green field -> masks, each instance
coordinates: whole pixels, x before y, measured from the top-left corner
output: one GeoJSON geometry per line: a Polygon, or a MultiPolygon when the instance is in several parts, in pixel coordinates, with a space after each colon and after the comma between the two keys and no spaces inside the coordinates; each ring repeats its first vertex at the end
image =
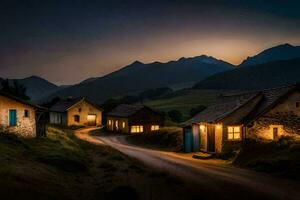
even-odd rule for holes
{"type": "Polygon", "coordinates": [[[190,111],[192,108],[196,108],[201,105],[207,106],[214,102],[215,99],[221,94],[227,93],[227,91],[221,90],[204,90],[186,89],[188,90],[183,90],[177,91],[169,95],[157,100],[154,100],[145,102],[146,105],[156,110],[163,111],[167,112],[174,109],[180,111],[183,115],[184,119],[186,120],[190,118],[190,111]]]}

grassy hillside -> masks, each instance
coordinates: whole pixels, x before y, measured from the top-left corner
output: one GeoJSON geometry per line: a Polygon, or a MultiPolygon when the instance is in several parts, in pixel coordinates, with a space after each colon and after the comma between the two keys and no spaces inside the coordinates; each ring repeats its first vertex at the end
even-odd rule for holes
{"type": "Polygon", "coordinates": [[[277,61],[259,65],[241,67],[234,70],[229,71],[216,74],[202,81],[195,85],[195,88],[202,89],[231,89],[246,90],[255,89],[270,88],[289,84],[293,84],[300,81],[300,58],[286,61],[277,61]]]}
{"type": "Polygon", "coordinates": [[[1,162],[0,169],[0,185],[1,199],[54,199],[75,200],[84,199],[86,200],[93,199],[182,199],[187,195],[192,198],[195,194],[195,189],[191,183],[187,183],[180,179],[172,176],[167,173],[154,170],[145,166],[136,160],[132,159],[109,147],[105,146],[96,146],[82,141],[74,137],[71,130],[61,130],[54,127],[48,127],[48,138],[24,139],[12,135],[0,134],[0,158],[1,162]]]}
{"type": "Polygon", "coordinates": [[[186,119],[190,118],[190,110],[197,107],[201,105],[207,106],[214,102],[214,101],[220,94],[227,93],[227,91],[223,90],[207,90],[189,89],[185,89],[187,90],[182,90],[174,92],[170,95],[165,96],[162,98],[157,100],[149,101],[145,102],[146,105],[152,108],[160,111],[164,111],[166,112],[174,109],[180,111],[183,115],[184,119],[186,119]]]}

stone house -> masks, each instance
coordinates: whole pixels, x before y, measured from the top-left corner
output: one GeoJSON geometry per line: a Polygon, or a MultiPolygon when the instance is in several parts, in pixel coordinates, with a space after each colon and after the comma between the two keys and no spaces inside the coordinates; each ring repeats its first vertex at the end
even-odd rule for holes
{"type": "Polygon", "coordinates": [[[146,106],[142,105],[132,105],[122,104],[113,109],[112,111],[107,114],[107,122],[106,126],[108,131],[127,133],[144,133],[157,132],[163,124],[164,122],[163,116],[159,113],[146,106]]]}
{"type": "Polygon", "coordinates": [[[54,105],[50,108],[50,123],[54,124],[58,124],[66,126],[101,126],[102,124],[102,109],[100,108],[96,105],[85,98],[83,97],[79,97],[81,98],[69,98],[61,100],[54,105]]]}
{"type": "Polygon", "coordinates": [[[183,124],[184,130],[184,149],[186,152],[197,151],[201,151],[221,153],[239,148],[240,144],[247,138],[258,140],[267,141],[276,140],[282,136],[289,135],[298,136],[300,133],[300,93],[299,86],[295,85],[257,91],[236,95],[220,96],[215,103],[183,124]]]}
{"type": "Polygon", "coordinates": [[[39,128],[39,121],[42,115],[46,110],[46,109],[14,96],[0,91],[0,132],[4,132],[11,133],[24,137],[36,137],[38,134],[43,135],[45,134],[38,132],[39,128]]]}

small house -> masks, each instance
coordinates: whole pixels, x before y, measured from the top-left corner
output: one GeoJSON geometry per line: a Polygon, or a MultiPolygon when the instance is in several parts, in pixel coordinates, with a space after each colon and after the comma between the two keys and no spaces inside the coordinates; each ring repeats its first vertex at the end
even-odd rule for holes
{"type": "Polygon", "coordinates": [[[46,109],[34,104],[14,96],[0,91],[0,131],[2,132],[13,133],[19,136],[26,137],[35,137],[38,135],[43,135],[45,134],[38,131],[44,131],[39,128],[39,122],[42,117],[41,117],[46,111],[46,109]]]}
{"type": "Polygon", "coordinates": [[[275,88],[235,95],[221,96],[217,99],[215,103],[183,124],[184,130],[184,148],[185,152],[198,151],[212,152],[219,153],[228,151],[238,149],[243,141],[248,138],[257,140],[270,141],[276,140],[285,135],[291,135],[298,136],[300,133],[300,91],[298,85],[275,88]]]}
{"type": "Polygon", "coordinates": [[[143,105],[132,105],[122,104],[113,109],[112,111],[107,114],[107,122],[106,126],[108,131],[127,133],[144,133],[157,132],[163,124],[164,120],[162,115],[148,107],[143,105]]]}
{"type": "Polygon", "coordinates": [[[50,108],[50,123],[54,124],[58,124],[66,126],[101,126],[102,124],[102,109],[93,103],[89,101],[85,98],[83,97],[79,97],[81,98],[69,98],[61,100],[54,105],[50,108]]]}

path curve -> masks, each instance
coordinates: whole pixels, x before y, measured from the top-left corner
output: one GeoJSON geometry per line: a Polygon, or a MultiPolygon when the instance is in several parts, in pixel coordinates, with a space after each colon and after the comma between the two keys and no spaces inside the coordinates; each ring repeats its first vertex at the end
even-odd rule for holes
{"type": "Polygon", "coordinates": [[[88,128],[75,131],[75,135],[79,138],[98,145],[108,145],[127,155],[135,158],[150,166],[158,169],[165,170],[184,179],[193,181],[198,184],[203,189],[219,194],[223,194],[224,199],[233,199],[237,198],[248,199],[258,198],[271,199],[284,199],[299,200],[300,196],[300,182],[276,178],[266,174],[259,173],[249,170],[238,168],[228,164],[223,161],[215,160],[198,160],[191,158],[191,154],[187,154],[161,151],[130,145],[126,140],[126,136],[120,136],[116,135],[108,136],[94,136],[89,133],[96,128],[88,128]]]}

